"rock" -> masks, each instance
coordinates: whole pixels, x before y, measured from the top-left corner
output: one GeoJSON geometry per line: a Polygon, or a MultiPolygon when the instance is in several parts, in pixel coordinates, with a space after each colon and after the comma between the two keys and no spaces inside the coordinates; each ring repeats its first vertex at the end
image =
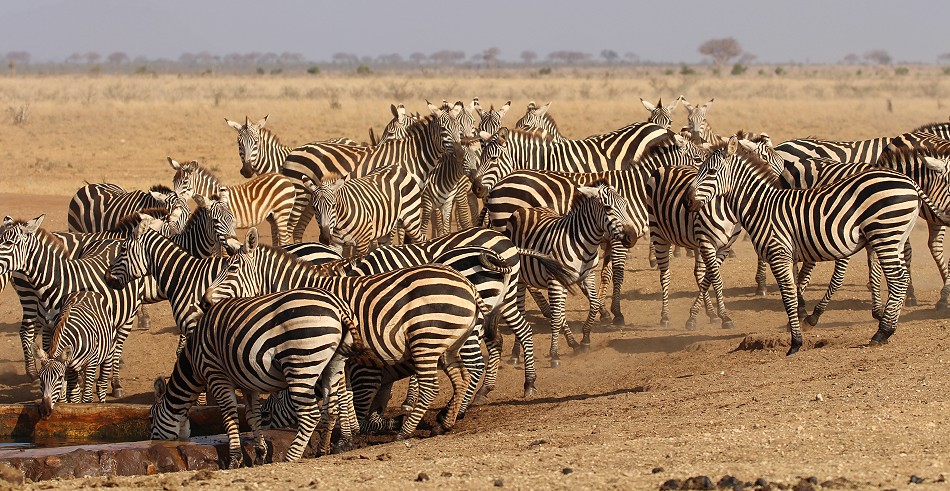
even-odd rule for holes
{"type": "Polygon", "coordinates": [[[821,402],[823,401],[823,397],[821,393],[818,393],[815,398],[815,399],[817,402],[821,402]]]}
{"type": "Polygon", "coordinates": [[[707,476],[696,476],[688,479],[683,483],[683,489],[696,490],[709,490],[716,489],[711,479],[707,476]]]}
{"type": "Polygon", "coordinates": [[[420,472],[417,476],[415,480],[417,482],[425,482],[430,480],[428,474],[424,472],[420,472]]]}
{"type": "Polygon", "coordinates": [[[924,478],[919,477],[913,474],[910,478],[909,483],[912,484],[920,484],[924,482],[924,478]]]}
{"type": "Polygon", "coordinates": [[[496,487],[503,487],[504,485],[504,483],[502,479],[500,478],[496,478],[495,480],[494,478],[493,485],[496,487]]]}
{"type": "Polygon", "coordinates": [[[192,482],[209,480],[213,478],[215,474],[212,470],[204,469],[199,471],[187,480],[192,482]]]}
{"type": "Polygon", "coordinates": [[[662,491],[666,491],[675,490],[681,489],[682,483],[679,479],[669,479],[662,484],[659,489],[662,491]]]}
{"type": "Polygon", "coordinates": [[[389,453],[384,453],[376,456],[376,460],[381,461],[387,461],[392,460],[393,456],[389,453]]]}
{"type": "Polygon", "coordinates": [[[185,462],[175,446],[169,446],[161,444],[156,444],[152,446],[150,453],[154,456],[157,470],[162,473],[167,472],[175,472],[187,470],[185,462]]]}
{"type": "Polygon", "coordinates": [[[562,474],[566,475],[570,474],[574,472],[572,468],[570,467],[564,467],[561,471],[562,474]]]}
{"type": "Polygon", "coordinates": [[[814,491],[818,489],[817,484],[817,478],[801,478],[799,482],[794,485],[792,489],[795,491],[814,491]],[[811,479],[815,479],[813,483],[811,479]]]}
{"type": "Polygon", "coordinates": [[[449,478],[453,476],[453,474],[452,472],[444,471],[440,474],[440,477],[445,477],[449,478]]]}
{"type": "Polygon", "coordinates": [[[123,449],[115,452],[113,457],[114,461],[114,467],[116,475],[125,476],[148,474],[148,468],[149,462],[146,460],[144,451],[139,449],[123,449]]]}
{"type": "Polygon", "coordinates": [[[660,473],[664,471],[664,468],[659,466],[652,468],[651,472],[652,474],[656,474],[660,473]]]}
{"type": "Polygon", "coordinates": [[[218,454],[216,450],[213,446],[205,445],[184,445],[177,448],[184,462],[187,470],[207,470],[212,471],[219,470],[218,458],[218,454]]]}
{"type": "Polygon", "coordinates": [[[742,487],[742,482],[735,477],[730,475],[726,475],[721,478],[717,483],[718,488],[733,488],[742,487]]]}

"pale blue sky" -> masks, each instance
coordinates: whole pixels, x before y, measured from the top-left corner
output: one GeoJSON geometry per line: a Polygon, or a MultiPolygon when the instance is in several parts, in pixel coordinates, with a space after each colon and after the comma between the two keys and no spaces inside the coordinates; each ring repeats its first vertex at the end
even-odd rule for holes
{"type": "Polygon", "coordinates": [[[801,62],[834,63],[850,53],[861,55],[871,49],[885,49],[896,62],[934,62],[939,54],[950,52],[950,2],[940,0],[868,1],[810,0],[789,2],[721,0],[633,1],[574,0],[522,1],[477,0],[462,2],[423,0],[375,2],[363,0],[308,1],[304,0],[171,0],[151,1],[105,0],[0,0],[0,52],[28,50],[36,61],[61,61],[73,53],[122,51],[131,56],[177,59],[182,52],[208,51],[214,54],[258,52],[300,52],[310,60],[328,61],[336,51],[365,55],[429,53],[442,49],[461,50],[468,56],[490,47],[501,48],[501,59],[518,60],[522,50],[536,51],[542,60],[552,50],[585,51],[597,57],[602,49],[636,53],[643,60],[666,62],[697,62],[703,58],[696,49],[706,39],[733,36],[762,62],[801,62]]]}

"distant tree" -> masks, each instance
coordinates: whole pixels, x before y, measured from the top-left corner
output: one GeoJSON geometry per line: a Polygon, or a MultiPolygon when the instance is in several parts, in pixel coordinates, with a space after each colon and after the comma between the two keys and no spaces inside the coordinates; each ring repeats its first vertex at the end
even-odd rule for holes
{"type": "Polygon", "coordinates": [[[420,64],[428,58],[425,54],[419,52],[415,52],[411,54],[410,53],[409,59],[418,64],[420,64]]]}
{"type": "Polygon", "coordinates": [[[591,56],[589,53],[565,50],[560,50],[549,53],[548,58],[550,61],[572,65],[578,64],[590,60],[591,56]]]}
{"type": "Polygon", "coordinates": [[[607,63],[612,64],[616,62],[619,58],[619,54],[615,51],[611,49],[605,49],[600,52],[600,55],[607,63]]]}
{"type": "Polygon", "coordinates": [[[638,54],[634,52],[627,52],[623,54],[624,58],[627,62],[632,64],[636,64],[640,62],[640,58],[638,54]]]}
{"type": "Polygon", "coordinates": [[[455,64],[465,59],[465,53],[462,51],[444,50],[440,50],[429,55],[429,59],[435,63],[444,65],[447,64],[455,64]]]}
{"type": "Polygon", "coordinates": [[[129,62],[129,58],[127,54],[123,52],[113,52],[107,56],[107,60],[110,64],[119,65],[124,64],[129,62]]]}
{"type": "Polygon", "coordinates": [[[80,63],[84,61],[84,56],[81,54],[77,52],[72,54],[68,57],[66,58],[65,62],[68,64],[76,64],[80,63]]]}
{"type": "Polygon", "coordinates": [[[498,57],[501,51],[498,47],[492,47],[485,50],[482,54],[482,60],[486,65],[493,66],[498,63],[498,57]]]}
{"type": "Polygon", "coordinates": [[[938,55],[937,58],[938,63],[950,63],[950,52],[949,52],[938,55]]]}
{"type": "Polygon", "coordinates": [[[390,54],[378,55],[377,59],[379,63],[389,65],[399,65],[405,62],[403,58],[399,53],[392,53],[390,54]]]}
{"type": "Polygon", "coordinates": [[[732,59],[741,55],[743,51],[739,42],[733,37],[710,39],[701,44],[698,49],[699,53],[711,58],[716,65],[721,66],[727,63],[732,59]]]}
{"type": "Polygon", "coordinates": [[[83,55],[84,58],[87,64],[94,64],[100,62],[101,56],[99,53],[90,51],[83,55]]]}
{"type": "Polygon", "coordinates": [[[752,63],[757,59],[757,55],[747,52],[743,52],[739,58],[737,63],[744,64],[748,64],[752,63]]]}
{"type": "Polygon", "coordinates": [[[532,64],[538,57],[538,55],[535,51],[526,50],[521,52],[520,57],[524,63],[528,64],[532,64]]]}
{"type": "Polygon", "coordinates": [[[853,53],[849,53],[844,57],[842,61],[846,64],[851,65],[855,65],[860,63],[860,57],[857,55],[853,53]]]}
{"type": "Polygon", "coordinates": [[[886,50],[880,49],[875,49],[865,53],[864,58],[870,62],[882,65],[890,64],[892,58],[886,50]]]}
{"type": "Polygon", "coordinates": [[[338,64],[357,64],[359,61],[359,57],[356,55],[351,53],[337,52],[332,57],[333,63],[338,64]]]}
{"type": "Polygon", "coordinates": [[[30,63],[31,59],[31,54],[26,51],[11,51],[5,54],[5,59],[9,62],[13,62],[19,65],[26,65],[30,63]]]}
{"type": "Polygon", "coordinates": [[[305,58],[303,54],[300,53],[284,52],[279,55],[278,60],[279,63],[287,65],[294,65],[301,64],[305,62],[305,58]]]}

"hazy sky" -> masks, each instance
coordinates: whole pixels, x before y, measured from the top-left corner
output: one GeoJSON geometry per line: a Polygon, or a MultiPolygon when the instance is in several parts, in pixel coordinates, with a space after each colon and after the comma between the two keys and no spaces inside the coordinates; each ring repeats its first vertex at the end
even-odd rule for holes
{"type": "Polygon", "coordinates": [[[501,59],[518,60],[522,50],[536,51],[542,60],[551,50],[587,51],[596,57],[603,48],[635,53],[643,60],[671,62],[697,62],[703,58],[696,49],[706,39],[733,36],[761,62],[837,62],[850,53],[861,55],[871,49],[885,49],[896,62],[934,62],[938,54],[950,52],[950,3],[945,0],[863,1],[817,0],[793,1],[681,0],[627,1],[578,0],[518,1],[475,0],[463,2],[423,0],[382,1],[348,0],[320,1],[290,0],[170,0],[148,1],[117,0],[0,0],[0,52],[28,50],[35,61],[61,61],[71,54],[95,51],[104,56],[119,50],[134,56],[177,58],[184,52],[208,51],[214,54],[261,52],[299,52],[310,60],[327,61],[338,51],[365,55],[429,53],[442,49],[461,50],[468,56],[494,46],[501,49],[501,59]]]}

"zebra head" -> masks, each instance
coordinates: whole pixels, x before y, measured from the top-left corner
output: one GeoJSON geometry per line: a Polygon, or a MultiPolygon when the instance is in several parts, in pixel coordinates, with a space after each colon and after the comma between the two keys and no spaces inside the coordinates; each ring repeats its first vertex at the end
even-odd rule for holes
{"type": "Polygon", "coordinates": [[[475,137],[482,132],[486,132],[490,134],[495,134],[502,126],[502,119],[509,109],[511,105],[511,101],[507,101],[497,112],[492,105],[488,111],[484,111],[478,103],[478,98],[473,99],[473,105],[480,118],[480,120],[475,137]]]}
{"type": "Polygon", "coordinates": [[[239,153],[242,161],[241,175],[246,178],[251,178],[257,173],[261,173],[261,169],[258,168],[261,155],[260,149],[262,136],[261,130],[263,129],[269,114],[256,123],[250,124],[247,116],[243,125],[237,122],[226,119],[227,124],[238,132],[237,140],[239,153]]]}
{"type": "Polygon", "coordinates": [[[202,309],[206,310],[218,302],[232,298],[247,297],[257,295],[260,291],[263,279],[256,264],[256,254],[259,243],[259,236],[256,227],[251,227],[248,232],[244,243],[238,251],[232,255],[227,265],[211,283],[203,295],[202,309]]]}
{"type": "Polygon", "coordinates": [[[458,100],[452,107],[445,101],[438,107],[426,101],[430,111],[435,117],[438,123],[440,144],[443,152],[447,152],[455,155],[457,159],[461,160],[463,156],[461,147],[462,129],[460,122],[460,115],[464,110],[464,105],[458,100]]]}
{"type": "Polygon", "coordinates": [[[198,162],[195,160],[183,164],[178,162],[170,157],[166,157],[170,166],[175,170],[175,174],[173,178],[173,187],[176,194],[190,197],[196,192],[195,179],[195,174],[198,168],[198,162]]]}
{"type": "Polygon", "coordinates": [[[699,167],[696,176],[690,186],[689,194],[690,206],[691,211],[698,211],[708,202],[719,196],[723,196],[732,189],[733,179],[731,171],[731,161],[738,151],[739,145],[737,137],[731,136],[727,143],[716,147],[699,167]]]}
{"type": "Polygon", "coordinates": [[[484,131],[479,135],[482,141],[482,151],[479,165],[472,176],[472,192],[478,197],[484,199],[501,178],[511,173],[514,167],[507,148],[509,132],[508,128],[502,127],[493,136],[484,131]]]}
{"type": "Polygon", "coordinates": [[[590,212],[597,223],[593,226],[602,228],[604,235],[620,240],[625,247],[631,247],[635,244],[637,239],[643,232],[644,224],[638,226],[632,217],[628,200],[618,193],[614,187],[603,181],[593,183],[589,186],[580,186],[576,188],[575,202],[580,198],[579,206],[591,206],[590,212]]]}
{"type": "Polygon", "coordinates": [[[688,113],[688,117],[689,127],[693,137],[705,141],[703,136],[707,134],[708,124],[706,117],[706,113],[708,109],[714,103],[714,98],[700,106],[693,107],[682,95],[679,98],[683,103],[688,113]]]}
{"type": "Polygon", "coordinates": [[[677,98],[670,106],[664,106],[662,103],[662,99],[659,99],[658,103],[655,105],[641,98],[642,105],[650,112],[650,116],[647,118],[647,122],[656,124],[666,129],[670,129],[672,122],[672,112],[678,104],[681,98],[677,98]]]}
{"type": "Polygon", "coordinates": [[[750,151],[765,162],[768,163],[776,175],[782,174],[785,168],[785,161],[775,150],[769,135],[762,133],[756,135],[739,131],[736,135],[740,145],[750,151]]]}
{"type": "Polygon", "coordinates": [[[701,164],[704,159],[709,155],[709,151],[707,147],[692,138],[689,133],[674,134],[675,143],[679,151],[687,161],[697,165],[701,164]]]}
{"type": "Polygon", "coordinates": [[[163,222],[147,215],[141,215],[141,220],[136,230],[120,244],[117,254],[111,261],[105,277],[106,284],[112,289],[121,289],[131,282],[149,274],[149,268],[148,263],[141,240],[141,236],[146,233],[158,233],[163,222]]]}
{"type": "MultiPolygon", "coordinates": [[[[173,403],[172,399],[176,399],[169,389],[170,384],[165,378],[160,376],[154,382],[155,403],[150,407],[149,423],[151,440],[187,440],[190,436],[190,422],[187,416],[189,404],[173,403]]],[[[183,351],[179,356],[179,360],[174,368],[181,369],[181,359],[187,358],[188,354],[183,351]]]]}
{"type": "Polygon", "coordinates": [[[219,245],[225,247],[230,255],[236,248],[234,244],[236,235],[236,218],[230,206],[228,187],[222,186],[218,190],[218,194],[213,196],[206,202],[212,229],[210,232],[216,237],[219,245]]]}
{"type": "Polygon", "coordinates": [[[338,193],[346,181],[341,176],[332,173],[325,176],[316,184],[304,175],[302,182],[305,188],[311,195],[311,205],[314,210],[314,217],[320,228],[320,242],[329,245],[333,245],[335,241],[340,242],[335,236],[338,218],[338,193]]]}
{"type": "Polygon", "coordinates": [[[35,241],[31,239],[39,230],[42,223],[45,218],[45,214],[25,222],[13,220],[10,216],[5,217],[0,235],[0,274],[5,275],[11,272],[23,270],[27,265],[27,260],[29,253],[29,249],[35,241]]]}
{"type": "Polygon", "coordinates": [[[408,114],[403,104],[396,105],[391,103],[391,111],[393,115],[393,119],[387,124],[380,137],[379,143],[392,140],[405,140],[408,136],[407,127],[419,120],[419,114],[408,114]]]}
{"type": "MultiPolygon", "coordinates": [[[[73,348],[68,346],[61,350],[59,354],[51,358],[39,345],[33,345],[34,362],[39,376],[39,381],[42,400],[39,409],[40,416],[45,419],[51,416],[54,405],[58,402],[66,400],[66,392],[67,388],[65,383],[66,367],[73,354],[73,348]]],[[[64,311],[61,316],[59,323],[63,322],[68,313],[64,311]]]]}

